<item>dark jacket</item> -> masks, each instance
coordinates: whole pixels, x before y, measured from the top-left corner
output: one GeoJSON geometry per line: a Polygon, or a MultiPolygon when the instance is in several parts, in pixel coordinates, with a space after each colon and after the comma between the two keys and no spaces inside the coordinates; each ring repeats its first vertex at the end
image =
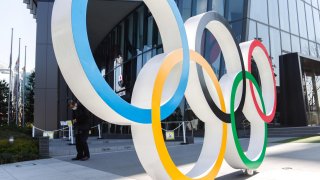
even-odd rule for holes
{"type": "Polygon", "coordinates": [[[77,109],[75,110],[73,110],[73,119],[76,119],[76,122],[74,124],[75,129],[80,130],[88,130],[90,129],[89,124],[89,118],[88,111],[84,106],[79,103],[78,102],[77,109]]]}

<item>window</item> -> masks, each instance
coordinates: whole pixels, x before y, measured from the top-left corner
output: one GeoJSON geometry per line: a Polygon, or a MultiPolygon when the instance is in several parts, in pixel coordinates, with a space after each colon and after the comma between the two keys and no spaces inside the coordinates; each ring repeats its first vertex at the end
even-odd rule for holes
{"type": "Polygon", "coordinates": [[[270,28],[270,35],[271,51],[271,55],[275,61],[281,54],[281,50],[280,39],[280,34],[279,30],[272,28],[270,28]]]}
{"type": "MultiPolygon", "coordinates": [[[[270,54],[272,58],[273,64],[275,64],[276,68],[274,68],[276,74],[279,74],[279,57],[282,53],[281,52],[280,35],[280,34],[279,30],[272,28],[270,28],[270,38],[271,50],[270,54]]],[[[279,76],[277,76],[276,79],[277,85],[279,85],[279,76]]]]}
{"type": "Polygon", "coordinates": [[[293,36],[292,34],[291,38],[292,44],[292,52],[300,52],[300,42],[298,37],[297,36],[293,36]]]}
{"type": "Polygon", "coordinates": [[[290,27],[291,33],[296,34],[294,35],[299,35],[299,31],[298,20],[297,13],[296,0],[289,0],[288,3],[289,1],[288,8],[289,6],[289,11],[290,27]]]}
{"type": "Polygon", "coordinates": [[[155,19],[151,16],[149,16],[147,20],[147,28],[148,26],[147,34],[147,45],[150,46],[150,49],[153,45],[153,32],[154,24],[153,26],[154,20],[155,19]]]}
{"type": "Polygon", "coordinates": [[[158,45],[162,45],[163,44],[162,41],[161,35],[159,31],[160,30],[156,30],[158,31],[158,35],[157,39],[158,37],[157,44],[158,45]]]}
{"type": "Polygon", "coordinates": [[[257,26],[255,21],[249,20],[249,27],[248,36],[248,40],[252,40],[256,38],[257,36],[256,26],[257,26]]]}
{"type": "Polygon", "coordinates": [[[205,43],[205,49],[202,50],[205,58],[212,67],[217,77],[220,78],[224,73],[225,71],[223,66],[222,68],[223,62],[222,64],[223,59],[223,55],[221,51],[221,49],[217,41],[213,35],[207,30],[205,30],[203,34],[204,37],[205,35],[205,40],[201,43],[205,43]]]}
{"type": "Polygon", "coordinates": [[[120,35],[119,33],[120,38],[119,36],[120,44],[120,53],[123,53],[124,51],[124,45],[125,47],[124,43],[125,39],[124,41],[124,31],[125,33],[124,29],[125,30],[123,21],[119,26],[119,29],[120,33],[119,31],[120,35]]]}
{"type": "Polygon", "coordinates": [[[231,0],[226,0],[226,17],[229,21],[233,21],[241,19],[243,19],[244,15],[243,14],[244,4],[244,0],[235,0],[237,1],[231,0]]]}
{"type": "Polygon", "coordinates": [[[127,23],[128,32],[127,36],[129,40],[128,44],[129,42],[131,46],[134,46],[133,41],[133,15],[129,15],[131,16],[128,18],[128,25],[127,23]]]}
{"type": "Polygon", "coordinates": [[[224,16],[224,9],[225,1],[223,0],[212,0],[212,10],[217,12],[221,15],[224,16]]]}
{"type": "Polygon", "coordinates": [[[291,41],[290,36],[289,34],[285,32],[281,32],[281,36],[282,50],[287,52],[291,52],[291,41]]]}
{"type": "Polygon", "coordinates": [[[231,24],[232,30],[232,32],[234,36],[237,41],[237,43],[241,43],[242,41],[242,27],[243,21],[239,21],[235,22],[231,24]]]}
{"type": "Polygon", "coordinates": [[[272,26],[279,28],[279,13],[278,4],[278,0],[270,0],[268,1],[269,17],[269,24],[272,26]]]}
{"type": "Polygon", "coordinates": [[[315,30],[316,34],[316,40],[319,44],[320,42],[320,22],[319,11],[313,8],[314,24],[315,22],[316,32],[315,30]]]}
{"type": "Polygon", "coordinates": [[[258,23],[257,24],[257,30],[258,38],[261,38],[262,42],[265,46],[269,53],[270,53],[269,40],[268,26],[258,23]]]}
{"type": "Polygon", "coordinates": [[[303,38],[307,38],[307,34],[306,21],[305,11],[304,4],[301,0],[297,0],[298,12],[299,24],[300,36],[305,37],[303,38]]]}
{"type": "Polygon", "coordinates": [[[287,0],[279,0],[279,4],[280,18],[280,25],[281,29],[289,32],[289,22],[288,11],[288,7],[287,0]]]}
{"type": "Polygon", "coordinates": [[[315,57],[317,57],[317,50],[316,43],[314,43],[309,41],[310,52],[310,56],[315,57]]]}
{"type": "Polygon", "coordinates": [[[207,6],[208,0],[197,0],[195,1],[194,1],[196,8],[195,7],[196,13],[194,14],[199,14],[203,13],[207,11],[207,6]]]}
{"type": "Polygon", "coordinates": [[[301,44],[301,51],[300,52],[305,55],[309,55],[309,48],[308,41],[304,39],[301,38],[300,40],[301,44]]]}
{"type": "Polygon", "coordinates": [[[320,59],[320,44],[317,44],[318,59],[319,57],[320,59]]]}
{"type": "Polygon", "coordinates": [[[316,0],[312,0],[312,6],[316,8],[318,8],[318,1],[316,0]]]}
{"type": "Polygon", "coordinates": [[[137,14],[138,18],[137,23],[137,50],[138,48],[141,52],[143,49],[143,44],[144,44],[143,40],[144,34],[143,29],[144,31],[144,8],[142,7],[138,9],[137,14]]]}
{"type": "Polygon", "coordinates": [[[178,1],[183,5],[179,6],[180,8],[181,6],[180,11],[182,15],[183,20],[185,21],[190,17],[191,17],[192,4],[192,0],[182,0],[178,1]]]}
{"type": "Polygon", "coordinates": [[[315,34],[314,27],[313,16],[312,7],[309,5],[307,3],[305,7],[306,9],[307,24],[308,34],[309,40],[315,41],[315,34]]]}
{"type": "MultiPolygon", "coordinates": [[[[268,18],[267,13],[268,15],[267,8],[267,1],[265,0],[253,0],[251,1],[250,10],[250,16],[251,18],[264,23],[268,24],[268,18]]],[[[234,1],[233,2],[234,4],[234,1]]]]}

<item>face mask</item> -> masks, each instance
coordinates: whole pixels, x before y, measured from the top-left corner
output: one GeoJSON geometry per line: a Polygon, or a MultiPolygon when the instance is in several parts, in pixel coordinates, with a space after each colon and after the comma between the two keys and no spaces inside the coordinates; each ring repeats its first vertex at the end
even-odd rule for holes
{"type": "Polygon", "coordinates": [[[77,104],[75,104],[75,106],[71,109],[73,110],[77,110],[77,104]]]}

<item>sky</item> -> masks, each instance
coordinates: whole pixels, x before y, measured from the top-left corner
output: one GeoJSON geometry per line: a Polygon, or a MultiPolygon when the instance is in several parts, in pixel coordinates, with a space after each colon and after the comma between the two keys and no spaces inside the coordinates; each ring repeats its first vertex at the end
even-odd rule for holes
{"type": "MultiPolygon", "coordinates": [[[[27,45],[27,72],[34,70],[35,64],[35,58],[36,36],[36,20],[27,8],[27,5],[23,3],[23,0],[0,0],[0,68],[8,68],[9,66],[10,53],[11,37],[11,28],[14,28],[13,46],[12,57],[12,68],[14,68],[16,62],[18,57],[19,51],[18,49],[19,45],[19,37],[21,40],[20,72],[24,66],[25,50],[24,50],[27,45]]],[[[7,75],[0,74],[0,79],[8,79],[5,77],[9,75],[7,75]]]]}

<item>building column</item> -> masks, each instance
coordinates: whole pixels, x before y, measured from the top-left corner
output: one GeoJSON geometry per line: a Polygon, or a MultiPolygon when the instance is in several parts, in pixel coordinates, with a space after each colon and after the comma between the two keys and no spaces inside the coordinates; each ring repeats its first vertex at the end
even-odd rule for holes
{"type": "Polygon", "coordinates": [[[57,64],[53,48],[51,34],[51,17],[53,5],[53,0],[38,0],[37,7],[37,33],[36,46],[35,85],[35,98],[34,123],[36,127],[46,130],[54,130],[58,128],[58,73],[59,73],[57,64]]]}

